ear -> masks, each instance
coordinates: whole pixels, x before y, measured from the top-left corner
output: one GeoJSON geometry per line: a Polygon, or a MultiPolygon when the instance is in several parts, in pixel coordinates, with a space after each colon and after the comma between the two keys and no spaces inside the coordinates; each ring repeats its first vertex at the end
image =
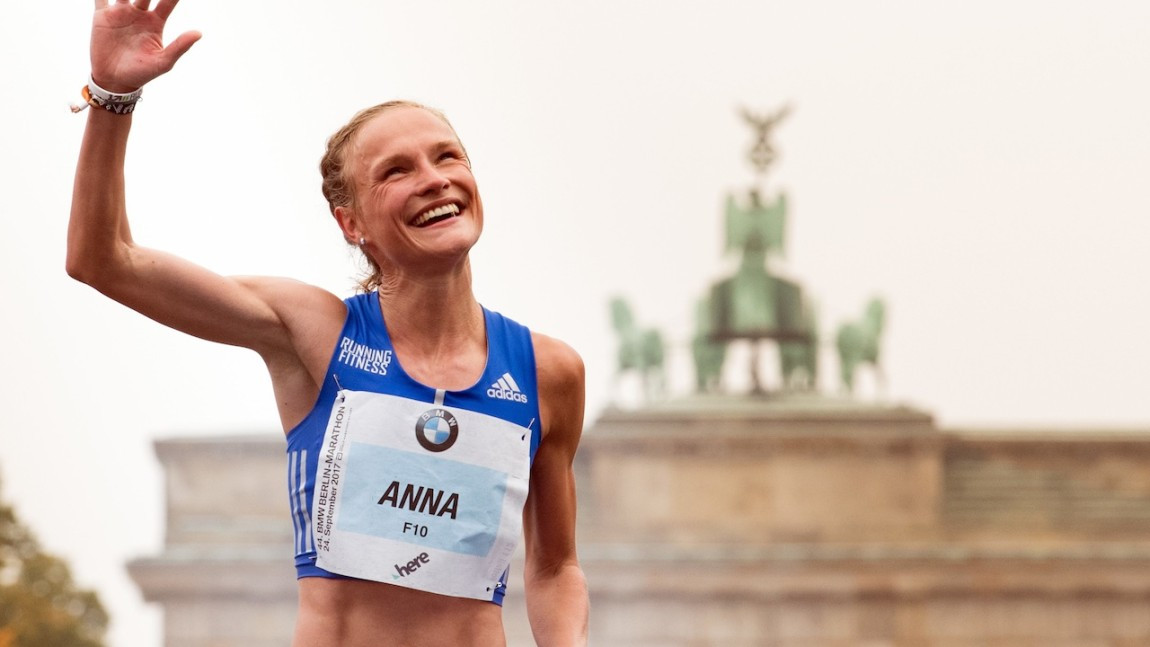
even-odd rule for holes
{"type": "Polygon", "coordinates": [[[333,215],[344,235],[346,241],[356,247],[361,236],[355,212],[353,208],[345,206],[336,206],[333,212],[333,215]]]}

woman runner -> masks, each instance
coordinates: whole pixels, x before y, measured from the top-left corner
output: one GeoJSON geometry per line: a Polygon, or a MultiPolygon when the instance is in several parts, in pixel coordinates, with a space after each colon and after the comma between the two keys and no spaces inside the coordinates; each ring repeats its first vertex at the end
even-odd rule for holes
{"type": "Polygon", "coordinates": [[[145,84],[170,70],[201,35],[188,31],[164,47],[162,29],[178,0],[96,0],[91,43],[91,80],[83,93],[89,114],[78,161],[68,236],[67,271],[71,276],[164,325],[210,341],[250,348],[262,356],[269,372],[288,446],[288,498],[295,532],[299,609],[293,644],[297,647],[488,646],[506,644],[500,611],[509,561],[522,534],[526,558],[523,578],[531,626],[539,646],[586,645],[588,595],[575,547],[575,495],[572,465],[583,423],[584,370],[572,348],[482,307],[473,293],[469,252],[482,231],[484,212],[466,151],[450,124],[438,112],[410,102],[390,102],[364,110],[331,137],[321,167],[324,194],[346,241],[362,250],[372,269],[363,293],[344,300],[321,288],[281,277],[224,277],[175,256],[135,244],[126,216],[124,167],[133,109],[145,84]]]}

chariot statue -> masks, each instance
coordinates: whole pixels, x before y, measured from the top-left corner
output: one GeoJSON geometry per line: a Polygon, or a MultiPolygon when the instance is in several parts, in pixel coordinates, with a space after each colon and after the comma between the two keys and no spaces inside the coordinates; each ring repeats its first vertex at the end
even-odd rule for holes
{"type": "MultiPolygon", "coordinates": [[[[770,395],[760,371],[761,346],[774,343],[778,357],[778,390],[785,392],[814,392],[818,387],[820,337],[815,306],[798,281],[779,270],[777,259],[785,257],[788,217],[788,198],[783,191],[765,192],[766,175],[778,157],[770,136],[792,109],[788,105],[765,115],[741,108],[740,115],[753,130],[754,140],[746,155],[757,180],[745,191],[728,193],[724,205],[724,254],[738,258],[731,273],[716,280],[695,303],[695,327],[689,343],[695,370],[694,388],[697,393],[723,392],[724,365],[728,361],[732,342],[748,342],[751,350],[749,364],[750,390],[753,395],[770,395]]],[[[668,375],[664,367],[666,344],[657,330],[640,328],[627,301],[618,297],[611,302],[612,323],[619,341],[614,391],[627,373],[638,375],[645,400],[651,401],[666,395],[668,375]]],[[[854,391],[858,369],[872,366],[881,387],[885,381],[878,361],[886,307],[877,297],[868,303],[861,320],[842,324],[827,345],[838,351],[840,390],[849,395],[854,391]]]]}
{"type": "MultiPolygon", "coordinates": [[[[696,334],[691,342],[696,368],[696,388],[700,391],[721,390],[721,377],[726,345],[738,340],[750,341],[752,351],[750,373],[752,393],[767,393],[759,371],[759,346],[772,341],[778,345],[782,389],[810,390],[816,386],[818,337],[814,309],[797,282],[770,269],[768,257],[784,255],[788,200],[783,192],[766,199],[757,185],[741,196],[728,194],[725,206],[725,253],[739,255],[739,262],[733,274],[714,283],[698,305],[696,334]]],[[[770,142],[770,133],[791,110],[786,106],[772,114],[759,117],[744,109],[742,113],[745,121],[755,129],[756,140],[747,157],[761,181],[777,156],[770,142]]]]}

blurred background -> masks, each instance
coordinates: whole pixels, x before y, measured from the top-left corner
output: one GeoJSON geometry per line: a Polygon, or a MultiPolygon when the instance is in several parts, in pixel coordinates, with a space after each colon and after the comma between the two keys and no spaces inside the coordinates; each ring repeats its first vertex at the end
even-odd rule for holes
{"type": "MultiPolygon", "coordinates": [[[[864,401],[924,411],[938,428],[1042,433],[1139,431],[1149,426],[1150,310],[1142,282],[1150,273],[1150,199],[1143,179],[1150,167],[1149,6],[1141,2],[882,2],[587,2],[561,7],[510,2],[393,4],[355,0],[268,7],[185,0],[171,17],[169,35],[196,28],[205,35],[172,73],[150,84],[135,119],[128,166],[128,199],[136,240],[180,254],[222,273],[287,275],[350,295],[359,268],[327,214],[315,169],[326,137],[361,107],[402,96],[444,109],[469,149],[484,198],[487,230],[472,257],[479,300],[579,349],[588,367],[588,425],[612,408],[615,343],[607,303],[617,293],[626,296],[640,321],[666,334],[671,394],[686,394],[692,379],[687,353],[696,299],[736,261],[722,253],[724,197],[756,181],[744,155],[754,138],[737,111],[793,108],[771,137],[779,156],[763,188],[790,199],[785,265],[814,298],[825,331],[859,317],[868,298],[880,293],[888,307],[883,349],[886,389],[860,386],[864,401]]],[[[0,60],[10,92],[0,108],[0,192],[6,208],[0,222],[0,355],[6,382],[0,392],[0,491],[48,551],[69,561],[78,585],[98,591],[111,617],[108,644],[139,647],[160,645],[161,621],[123,569],[127,560],[163,551],[165,494],[155,439],[243,434],[279,438],[271,390],[254,353],[212,345],[163,329],[67,278],[63,271],[65,230],[75,158],[85,118],[67,112],[86,79],[90,4],[18,3],[0,25],[0,60]]]]}

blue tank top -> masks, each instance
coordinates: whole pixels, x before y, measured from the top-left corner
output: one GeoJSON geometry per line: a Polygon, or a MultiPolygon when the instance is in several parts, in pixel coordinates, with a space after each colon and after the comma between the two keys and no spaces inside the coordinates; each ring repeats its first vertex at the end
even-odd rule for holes
{"type": "MultiPolygon", "coordinates": [[[[527,328],[497,313],[484,309],[488,353],[486,366],[480,379],[470,388],[460,391],[443,391],[421,384],[406,374],[396,359],[376,292],[346,298],[347,316],[316,403],[307,416],[287,434],[288,490],[294,530],[297,577],[345,577],[318,567],[314,524],[316,483],[325,432],[340,390],[365,391],[402,397],[449,409],[459,409],[496,417],[530,430],[529,451],[532,461],[538,447],[540,426],[534,350],[530,332],[527,328]]],[[[506,575],[493,590],[491,601],[501,605],[506,587],[506,575]]]]}

